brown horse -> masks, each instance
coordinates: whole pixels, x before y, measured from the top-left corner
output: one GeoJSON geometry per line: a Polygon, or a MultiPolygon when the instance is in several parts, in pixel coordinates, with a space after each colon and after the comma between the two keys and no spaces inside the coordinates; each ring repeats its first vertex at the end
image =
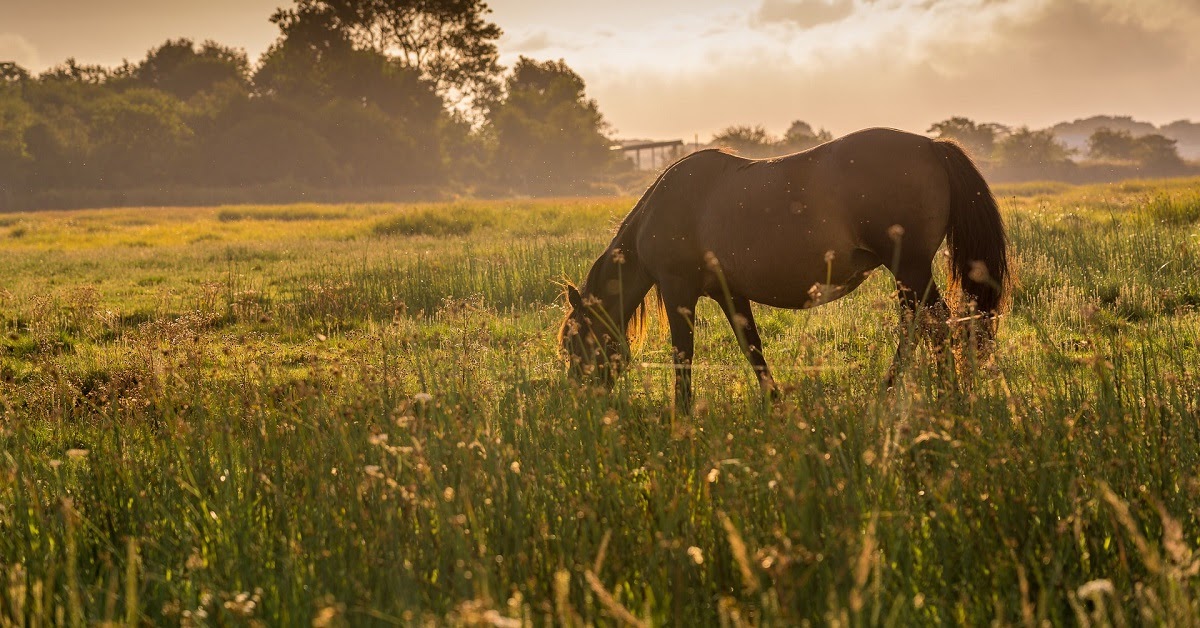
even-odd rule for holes
{"type": "MultiPolygon", "coordinates": [[[[976,166],[957,144],[890,129],[867,129],[793,155],[753,161],[718,150],[705,150],[686,156],[665,170],[622,222],[612,242],[592,266],[581,288],[567,286],[570,310],[558,334],[573,377],[594,376],[611,385],[621,364],[629,358],[629,338],[639,333],[644,323],[644,300],[655,285],[665,308],[674,353],[677,408],[690,409],[695,307],[701,295],[716,299],[765,391],[774,395],[775,383],[765,361],[750,302],[797,310],[831,302],[854,290],[874,268],[885,266],[895,277],[904,318],[924,311],[944,322],[930,327],[939,348],[945,340],[950,311],[933,280],[932,262],[944,238],[948,242],[950,289],[987,321],[982,336],[994,334],[994,317],[1002,306],[1008,272],[1006,232],[993,195],[976,166]]],[[[889,387],[897,372],[906,342],[903,335],[887,379],[889,387]]]]}

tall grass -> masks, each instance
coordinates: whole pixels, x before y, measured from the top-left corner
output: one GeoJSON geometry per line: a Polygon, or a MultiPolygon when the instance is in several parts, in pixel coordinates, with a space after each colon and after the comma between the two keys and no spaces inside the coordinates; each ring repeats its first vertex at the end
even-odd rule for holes
{"type": "Polygon", "coordinates": [[[562,374],[554,343],[559,278],[579,279],[628,201],[587,201],[574,228],[553,203],[471,205],[469,233],[378,230],[398,215],[462,221],[462,206],[385,207],[370,211],[319,207],[310,218],[222,220],[218,212],[195,213],[181,228],[223,237],[184,244],[156,232],[165,217],[146,209],[137,223],[84,237],[55,221],[99,219],[91,214],[43,217],[45,230],[91,241],[64,259],[25,244],[4,244],[0,271],[14,279],[0,296],[0,566],[0,616],[10,623],[363,624],[461,623],[511,625],[551,623],[770,624],[1193,623],[1200,614],[1200,476],[1200,332],[1197,225],[1163,222],[1146,195],[1105,186],[1007,201],[1020,282],[993,361],[960,380],[925,357],[914,362],[895,392],[878,386],[897,340],[890,285],[880,273],[849,298],[811,312],[759,311],[767,354],[786,392],[782,402],[765,405],[716,307],[700,307],[695,416],[673,414],[666,340],[650,341],[612,394],[574,389],[562,374]],[[119,243],[133,230],[145,230],[149,251],[131,252],[119,243]],[[224,228],[260,224],[262,236],[224,228]],[[39,272],[55,258],[56,279],[39,272]]]}

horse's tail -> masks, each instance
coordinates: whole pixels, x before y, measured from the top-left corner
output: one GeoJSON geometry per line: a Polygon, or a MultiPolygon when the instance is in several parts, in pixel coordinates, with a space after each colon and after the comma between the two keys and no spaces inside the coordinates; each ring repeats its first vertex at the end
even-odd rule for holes
{"type": "MultiPolygon", "coordinates": [[[[950,194],[950,217],[946,238],[950,249],[949,272],[952,293],[957,293],[960,303],[973,303],[977,312],[988,319],[1001,312],[1005,305],[1005,293],[1009,284],[1008,243],[1005,228],[996,199],[977,167],[957,143],[946,140],[935,140],[933,146],[943,163],[949,178],[950,194]]],[[[994,333],[995,325],[984,325],[989,336],[994,333]]]]}

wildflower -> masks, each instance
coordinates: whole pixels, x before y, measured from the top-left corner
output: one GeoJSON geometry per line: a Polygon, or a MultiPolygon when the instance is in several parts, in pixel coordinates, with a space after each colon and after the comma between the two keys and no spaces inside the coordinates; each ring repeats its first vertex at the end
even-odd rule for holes
{"type": "Polygon", "coordinates": [[[709,251],[704,254],[704,260],[709,271],[714,272],[720,272],[721,270],[720,264],[717,258],[713,252],[709,251]]]}
{"type": "Polygon", "coordinates": [[[687,554],[696,565],[701,565],[704,561],[703,552],[699,547],[695,546],[690,546],[687,550],[687,554]]]}
{"type": "Polygon", "coordinates": [[[711,484],[717,482],[720,476],[720,472],[718,468],[714,468],[709,471],[706,477],[706,481],[711,484]]]}
{"type": "Polygon", "coordinates": [[[510,470],[514,473],[519,475],[521,472],[521,466],[519,461],[513,461],[510,466],[510,470]]]}

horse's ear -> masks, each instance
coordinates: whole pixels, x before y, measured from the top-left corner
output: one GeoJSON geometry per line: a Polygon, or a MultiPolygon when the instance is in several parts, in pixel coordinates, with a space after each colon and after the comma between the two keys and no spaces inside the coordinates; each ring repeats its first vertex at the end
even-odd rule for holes
{"type": "Polygon", "coordinates": [[[573,286],[568,285],[567,290],[568,302],[574,310],[581,311],[585,309],[581,296],[577,289],[573,286]]]}

